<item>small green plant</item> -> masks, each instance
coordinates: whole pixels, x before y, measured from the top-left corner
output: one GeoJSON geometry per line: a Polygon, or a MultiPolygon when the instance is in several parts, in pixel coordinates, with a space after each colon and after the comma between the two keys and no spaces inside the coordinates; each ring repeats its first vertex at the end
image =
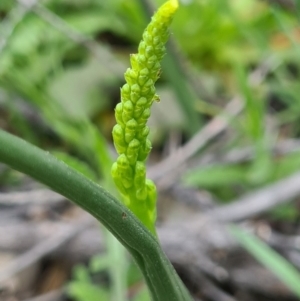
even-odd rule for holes
{"type": "Polygon", "coordinates": [[[146,178],[146,172],[145,161],[151,149],[151,143],[148,138],[149,128],[146,124],[150,115],[150,107],[154,101],[159,101],[159,96],[155,94],[155,89],[154,84],[159,77],[160,73],[160,63],[166,51],[165,47],[169,34],[168,29],[178,5],[177,0],[173,0],[165,3],[157,12],[143,34],[143,40],[140,42],[137,54],[132,54],[130,59],[132,68],[128,68],[125,74],[126,83],[121,89],[121,102],[116,106],[115,115],[117,123],[113,130],[113,137],[115,146],[119,156],[117,160],[112,167],[112,175],[116,185],[122,196],[125,205],[132,210],[153,234],[155,234],[156,206],[156,188],[154,183],[150,180],[146,178]]]}
{"type": "MultiPolygon", "coordinates": [[[[0,161],[15,169],[28,175],[51,188],[77,204],[95,217],[121,242],[130,253],[139,267],[144,277],[153,301],[191,301],[191,297],[162,250],[154,234],[156,190],[154,184],[149,180],[145,180],[145,167],[144,163],[151,148],[150,142],[147,138],[149,130],[146,125],[151,103],[159,98],[155,96],[154,83],[158,79],[160,67],[159,63],[165,53],[164,46],[168,36],[168,27],[178,4],[177,0],[169,0],[158,11],[144,33],[138,54],[131,57],[132,68],[126,71],[125,76],[127,83],[122,89],[121,95],[122,103],[117,106],[116,113],[118,124],[114,131],[115,145],[120,156],[113,168],[113,177],[123,197],[124,202],[129,208],[125,207],[122,203],[96,183],[48,153],[0,129],[0,161]]],[[[96,293],[101,290],[95,290],[91,293],[96,293]]],[[[90,291],[88,286],[86,291],[90,291]]]]}
{"type": "MultiPolygon", "coordinates": [[[[121,301],[125,300],[140,301],[150,301],[150,296],[146,286],[142,284],[142,277],[137,267],[131,262],[129,263],[127,272],[123,279],[126,285],[126,294],[121,298],[115,299],[117,298],[111,295],[111,285],[108,285],[107,281],[99,281],[99,278],[103,280],[108,277],[107,271],[113,259],[110,253],[105,255],[99,254],[92,257],[88,265],[89,266],[81,265],[77,265],[73,268],[72,275],[72,279],[67,286],[67,294],[76,301],[89,301],[93,300],[102,301],[120,300],[121,301]],[[129,290],[132,293],[128,294],[129,290]]],[[[107,280],[111,281],[110,276],[107,280]]]]}

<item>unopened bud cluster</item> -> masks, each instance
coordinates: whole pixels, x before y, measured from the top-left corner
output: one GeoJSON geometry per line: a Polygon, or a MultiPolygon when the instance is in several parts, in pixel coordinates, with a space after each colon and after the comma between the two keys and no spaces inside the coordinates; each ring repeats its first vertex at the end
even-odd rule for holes
{"type": "Polygon", "coordinates": [[[159,77],[160,71],[160,63],[165,53],[165,44],[169,35],[168,28],[172,20],[173,15],[177,8],[177,1],[171,0],[164,4],[156,13],[143,34],[143,38],[139,45],[137,54],[132,54],[130,58],[132,68],[127,69],[125,76],[126,83],[121,89],[121,102],[115,107],[115,115],[117,123],[113,129],[113,138],[115,147],[119,155],[117,160],[112,167],[112,175],[116,185],[123,197],[124,202],[142,221],[154,234],[155,232],[154,224],[156,219],[156,188],[153,182],[146,178],[146,171],[145,162],[151,149],[151,143],[148,138],[149,132],[149,128],[146,124],[150,116],[150,107],[154,101],[159,101],[159,97],[155,93],[155,89],[154,84],[159,77]]]}

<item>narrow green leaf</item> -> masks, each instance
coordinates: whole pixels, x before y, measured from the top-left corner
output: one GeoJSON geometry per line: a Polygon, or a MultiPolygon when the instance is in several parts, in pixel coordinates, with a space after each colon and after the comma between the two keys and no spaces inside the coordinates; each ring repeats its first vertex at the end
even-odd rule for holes
{"type": "Polygon", "coordinates": [[[109,301],[109,295],[108,291],[104,289],[90,283],[83,282],[77,281],[72,281],[68,286],[67,288],[67,292],[74,300],[79,301],[109,301]]]}
{"type": "Polygon", "coordinates": [[[299,271],[286,260],[267,245],[259,239],[236,226],[232,225],[229,227],[230,231],[240,244],[250,253],[262,264],[275,274],[282,282],[294,292],[294,294],[300,297],[300,275],[299,271]]]}
{"type": "Polygon", "coordinates": [[[183,180],[185,184],[192,186],[209,188],[222,187],[239,183],[245,183],[245,168],[242,166],[226,164],[219,164],[221,165],[216,165],[205,167],[204,168],[190,171],[184,175],[184,179],[183,180]]]}
{"type": "Polygon", "coordinates": [[[91,214],[101,222],[127,249],[131,254],[140,268],[144,276],[154,301],[191,301],[191,297],[179,278],[171,264],[162,250],[157,240],[143,225],[130,210],[123,205],[114,197],[100,186],[85,177],[51,155],[15,136],[0,130],[0,161],[21,172],[25,173],[68,198],[91,214]]]}
{"type": "Polygon", "coordinates": [[[55,151],[51,153],[57,157],[57,158],[61,160],[74,169],[81,173],[88,178],[95,181],[97,180],[97,176],[95,173],[86,162],[82,161],[81,160],[66,153],[59,151],[55,151]]]}
{"type": "Polygon", "coordinates": [[[247,75],[244,69],[241,65],[236,65],[236,75],[241,92],[245,101],[245,117],[246,121],[244,124],[247,126],[246,129],[247,132],[253,140],[257,142],[261,140],[264,134],[263,127],[264,116],[263,111],[264,106],[262,100],[257,97],[253,92],[248,82],[247,75]]]}

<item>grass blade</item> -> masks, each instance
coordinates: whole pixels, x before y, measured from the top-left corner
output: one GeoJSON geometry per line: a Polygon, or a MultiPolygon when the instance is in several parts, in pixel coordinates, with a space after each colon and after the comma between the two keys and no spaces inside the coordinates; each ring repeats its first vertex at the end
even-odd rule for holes
{"type": "Polygon", "coordinates": [[[238,226],[230,225],[230,231],[240,244],[252,255],[262,264],[275,274],[285,285],[293,291],[296,296],[300,297],[300,274],[298,270],[293,266],[285,259],[263,242],[261,240],[237,227],[238,226]]]}

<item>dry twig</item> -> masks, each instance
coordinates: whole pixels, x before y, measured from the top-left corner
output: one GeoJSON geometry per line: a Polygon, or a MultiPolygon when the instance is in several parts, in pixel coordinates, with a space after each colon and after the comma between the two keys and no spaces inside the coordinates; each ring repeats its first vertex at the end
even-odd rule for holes
{"type": "Polygon", "coordinates": [[[63,297],[63,291],[64,290],[58,289],[39,296],[24,300],[22,301],[60,301],[64,300],[63,297]]]}
{"type": "Polygon", "coordinates": [[[26,191],[14,192],[4,193],[0,193],[0,205],[30,205],[34,204],[41,205],[57,203],[59,203],[67,199],[64,198],[64,197],[58,194],[57,193],[47,189],[38,189],[36,190],[26,191]]]}
{"type": "Polygon", "coordinates": [[[61,233],[57,233],[53,234],[48,238],[39,243],[15,259],[0,270],[0,283],[4,282],[8,279],[17,274],[34,263],[38,261],[45,256],[51,253],[60,247],[74,237],[80,232],[87,228],[91,223],[90,218],[88,220],[78,224],[77,226],[72,228],[67,231],[61,233]]]}
{"type": "MultiPolygon", "coordinates": [[[[236,96],[230,101],[222,112],[214,118],[202,129],[183,146],[178,149],[178,150],[162,161],[154,166],[148,169],[148,176],[155,180],[160,180],[165,177],[168,176],[177,169],[198,152],[209,142],[224,131],[228,126],[233,117],[237,116],[242,110],[244,105],[240,97],[236,96]]],[[[263,64],[250,74],[249,79],[249,84],[252,86],[257,86],[262,82],[268,72],[278,67],[279,63],[272,58],[265,61],[263,64]]],[[[161,185],[165,188],[171,186],[171,180],[166,182],[161,185]]]]}
{"type": "Polygon", "coordinates": [[[300,171],[286,178],[262,188],[256,191],[252,192],[229,204],[211,210],[209,214],[212,218],[221,221],[225,222],[229,222],[238,221],[257,216],[269,210],[274,207],[287,202],[296,197],[300,195],[300,171]]]}

